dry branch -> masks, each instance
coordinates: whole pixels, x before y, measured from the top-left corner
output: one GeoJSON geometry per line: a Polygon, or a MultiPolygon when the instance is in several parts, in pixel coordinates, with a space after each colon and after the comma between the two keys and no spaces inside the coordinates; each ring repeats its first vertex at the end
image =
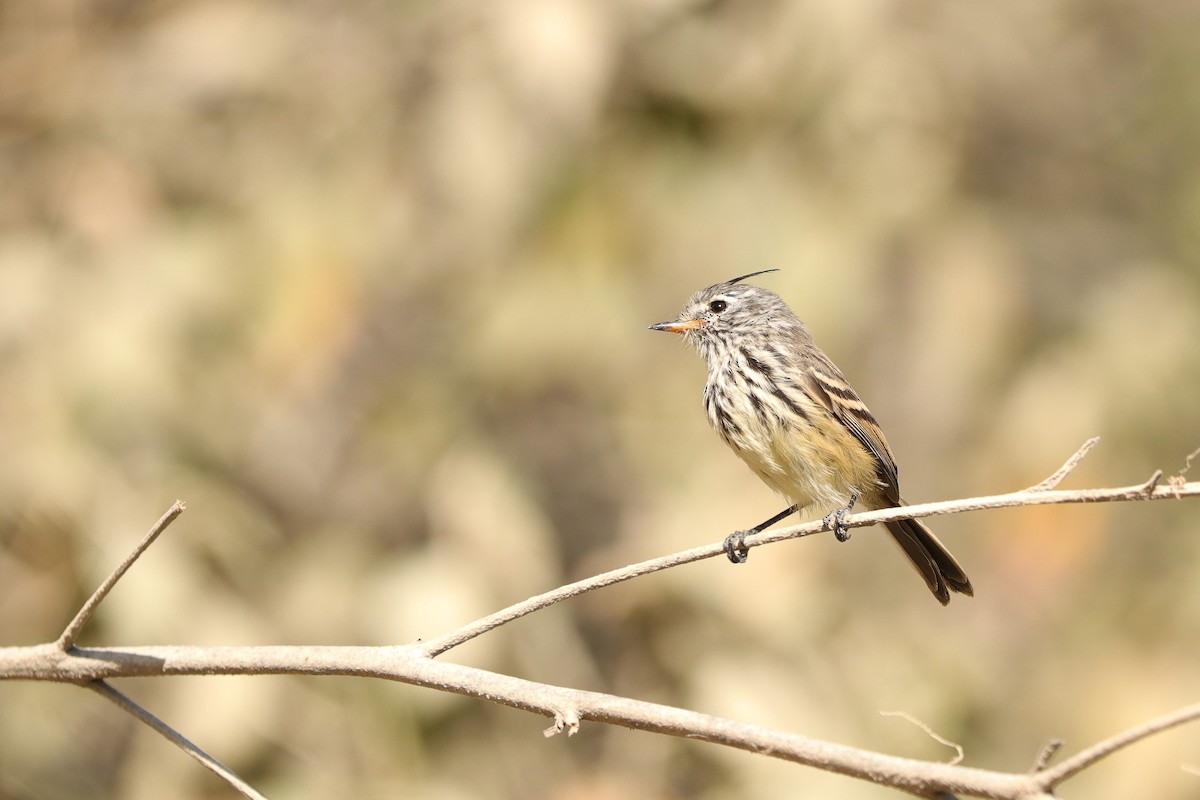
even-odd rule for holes
{"type": "MultiPolygon", "coordinates": [[[[1040,488],[1055,478],[1060,481],[1063,476],[1056,472],[1050,479],[1030,489],[998,495],[912,505],[852,514],[844,518],[845,527],[862,527],[895,520],[1010,507],[1124,501],[1167,500],[1200,495],[1200,481],[1158,487],[1158,473],[1146,482],[1127,487],[1074,490],[1048,490],[1040,488]]],[[[724,541],[629,565],[581,580],[530,598],[476,620],[437,638],[425,640],[420,645],[428,655],[436,656],[504,624],[571,597],[647,574],[705,559],[724,555],[724,541]]],[[[747,535],[744,539],[747,548],[808,536],[828,531],[820,520],[747,535]]],[[[1070,465],[1079,463],[1076,458],[1070,465]]]]}
{"type": "Polygon", "coordinates": [[[1031,773],[1009,773],[892,756],[669,706],[546,684],[432,659],[414,646],[372,647],[273,646],[253,647],[197,647],[175,646],[106,648],[77,648],[66,654],[51,645],[0,649],[0,674],[6,678],[67,682],[93,687],[97,682],[115,678],[197,675],[256,675],[279,674],[342,675],[386,679],[483,699],[551,717],[557,729],[576,727],[582,719],[711,742],[870,781],[925,798],[941,792],[1002,800],[1036,797],[1104,757],[1147,736],[1200,716],[1200,705],[1186,708],[1100,743],[1055,767],[1031,773]]]}
{"type": "MultiPolygon", "coordinates": [[[[1014,800],[1049,798],[1057,785],[1118,750],[1161,731],[1200,718],[1200,705],[1186,707],[1102,741],[1054,767],[1046,766],[1057,748],[1044,748],[1031,773],[1009,773],[896,757],[655,703],[550,685],[436,660],[435,656],[512,620],[571,597],[638,576],[725,553],[721,542],[621,568],[535,596],[432,640],[392,647],[157,647],[79,648],[73,644],[108,592],[152,542],[185,508],[178,501],[151,529],[120,566],[100,586],[55,642],[29,647],[0,647],[0,679],[53,681],[83,685],[103,695],[172,741],[248,797],[262,796],[216,760],[107,683],[111,678],[222,674],[297,674],[375,677],[474,697],[545,715],[555,722],[545,733],[575,732],[583,719],[702,740],[844,774],[928,798],[957,795],[1014,800]]],[[[1186,483],[1177,475],[1159,487],[1160,472],[1142,484],[1112,489],[1054,490],[1095,442],[1090,440],[1053,475],[1030,489],[1008,494],[919,505],[854,514],[845,518],[847,527],[859,527],[891,520],[996,508],[1072,503],[1173,499],[1200,495],[1200,482],[1186,483]]],[[[820,521],[746,536],[748,548],[823,531],[820,521]]]]}
{"type": "Polygon", "coordinates": [[[230,769],[166,723],[105,681],[99,680],[88,682],[86,686],[112,702],[138,720],[146,724],[176,746],[195,759],[203,766],[223,779],[245,796],[257,800],[264,800],[266,798],[230,769]]]}
{"type": "Polygon", "coordinates": [[[82,629],[91,618],[100,604],[125,573],[157,538],[187,507],[183,501],[177,500],[152,527],[130,553],[97,588],[66,627],[56,642],[56,646],[63,651],[69,650],[75,643],[82,629]]]}

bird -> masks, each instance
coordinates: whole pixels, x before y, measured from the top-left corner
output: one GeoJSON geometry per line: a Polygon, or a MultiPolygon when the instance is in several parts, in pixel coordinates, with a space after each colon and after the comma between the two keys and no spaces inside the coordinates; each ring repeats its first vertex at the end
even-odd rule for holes
{"type": "MultiPolygon", "coordinates": [[[[823,522],[841,542],[850,537],[843,520],[857,502],[871,510],[902,506],[897,467],[883,430],[843,374],[815,342],[806,325],[775,292],[743,281],[778,269],[750,273],[708,287],[691,295],[678,319],[652,324],[649,329],[682,335],[704,357],[708,374],[703,396],[708,422],[719,436],[765,484],[792,504],[788,509],[747,531],[736,531],[725,539],[725,552],[733,563],[744,563],[749,554],[743,539],[804,508],[828,510],[823,522]]],[[[884,523],[889,533],[943,606],[949,603],[951,591],[973,597],[973,587],[958,561],[920,520],[904,519],[884,523]]]]}

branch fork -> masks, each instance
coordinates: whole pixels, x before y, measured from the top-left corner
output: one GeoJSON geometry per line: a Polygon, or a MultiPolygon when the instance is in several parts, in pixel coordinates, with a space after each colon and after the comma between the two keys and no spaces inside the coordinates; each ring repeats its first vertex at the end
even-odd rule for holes
{"type": "MultiPolygon", "coordinates": [[[[371,676],[471,696],[549,716],[554,723],[543,732],[546,737],[577,734],[583,719],[707,741],[867,780],[925,798],[973,796],[1006,800],[1040,800],[1050,798],[1058,785],[1116,751],[1162,731],[1200,719],[1200,704],[1185,707],[1106,739],[1051,767],[1062,742],[1052,741],[1043,748],[1029,773],[1007,773],[965,767],[957,764],[904,759],[654,703],[544,684],[437,660],[437,656],[513,620],[580,594],[683,564],[724,555],[723,541],[616,569],[531,597],[431,640],[386,647],[163,647],[78,648],[78,637],[107,595],[138,558],[186,508],[177,500],[117,567],[100,585],[54,642],[28,647],[0,647],[0,678],[65,682],[86,686],[161,734],[247,797],[259,798],[263,795],[210,755],[108,683],[109,678],[193,674],[314,674],[371,676]]],[[[1184,498],[1200,495],[1200,482],[1186,482],[1183,476],[1197,452],[1188,457],[1185,469],[1160,486],[1161,470],[1141,485],[1107,489],[1059,490],[1059,486],[1098,441],[1090,438],[1053,475],[1027,489],[1007,494],[848,514],[843,523],[850,528],[888,521],[994,508],[1071,503],[1120,502],[1184,498]]],[[[821,520],[746,536],[744,545],[751,547],[821,532],[821,520]]],[[[902,714],[942,742],[928,727],[902,714]]]]}

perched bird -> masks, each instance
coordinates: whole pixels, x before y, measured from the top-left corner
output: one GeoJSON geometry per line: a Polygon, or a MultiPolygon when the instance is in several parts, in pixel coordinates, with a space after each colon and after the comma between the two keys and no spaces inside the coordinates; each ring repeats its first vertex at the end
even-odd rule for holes
{"type": "MultiPolygon", "coordinates": [[[[842,542],[850,536],[842,521],[857,501],[872,510],[903,505],[898,486],[897,467],[882,429],[844,376],[815,343],[806,326],[776,293],[741,281],[776,269],[748,274],[705,288],[690,297],[679,319],[655,324],[650,329],[682,334],[704,357],[709,372],[703,398],[710,424],[730,448],[769,486],[794,505],[749,531],[738,531],[726,538],[726,553],[735,564],[746,561],[745,534],[762,530],[798,510],[811,506],[830,511],[824,522],[842,542]]],[[[971,596],[974,590],[959,563],[924,524],[914,518],[885,523],[889,531],[941,604],[948,604],[951,591],[971,596]]]]}

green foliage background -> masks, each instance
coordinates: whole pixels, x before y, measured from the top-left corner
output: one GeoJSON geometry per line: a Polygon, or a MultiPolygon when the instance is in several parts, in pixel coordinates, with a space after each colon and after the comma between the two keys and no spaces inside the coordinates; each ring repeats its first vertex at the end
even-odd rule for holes
{"type": "MultiPolygon", "coordinates": [[[[84,639],[87,644],[390,644],[427,637],[568,579],[721,538],[778,510],[779,503],[705,428],[700,359],[647,324],[672,317],[692,290],[755,269],[799,311],[887,428],[912,501],[1004,492],[1041,481],[1089,435],[1104,439],[1068,485],[1123,485],[1179,470],[1200,439],[1195,393],[1200,365],[1200,3],[1115,0],[740,2],[537,0],[436,2],[0,1],[0,643],[52,640],[93,586],[176,496],[191,508],[118,588],[84,639]]],[[[935,760],[951,754],[904,721],[877,712],[903,709],[964,746],[970,765],[1023,771],[1052,736],[1075,748],[1197,698],[1200,615],[1200,507],[1186,503],[997,511],[935,521],[974,579],[978,596],[940,609],[876,529],[771,547],[737,570],[715,560],[596,593],[504,628],[449,657],[523,677],[675,704],[864,747],[935,760]]],[[[346,679],[190,678],[121,686],[275,798],[892,798],[871,786],[716,747],[589,724],[574,738],[541,739],[542,721],[523,713],[400,685],[346,679]]],[[[153,734],[91,695],[59,686],[0,685],[0,798],[227,797],[228,789],[153,734]]],[[[1200,731],[1195,725],[1134,748],[1067,785],[1065,797],[1196,797],[1200,731]]]]}

